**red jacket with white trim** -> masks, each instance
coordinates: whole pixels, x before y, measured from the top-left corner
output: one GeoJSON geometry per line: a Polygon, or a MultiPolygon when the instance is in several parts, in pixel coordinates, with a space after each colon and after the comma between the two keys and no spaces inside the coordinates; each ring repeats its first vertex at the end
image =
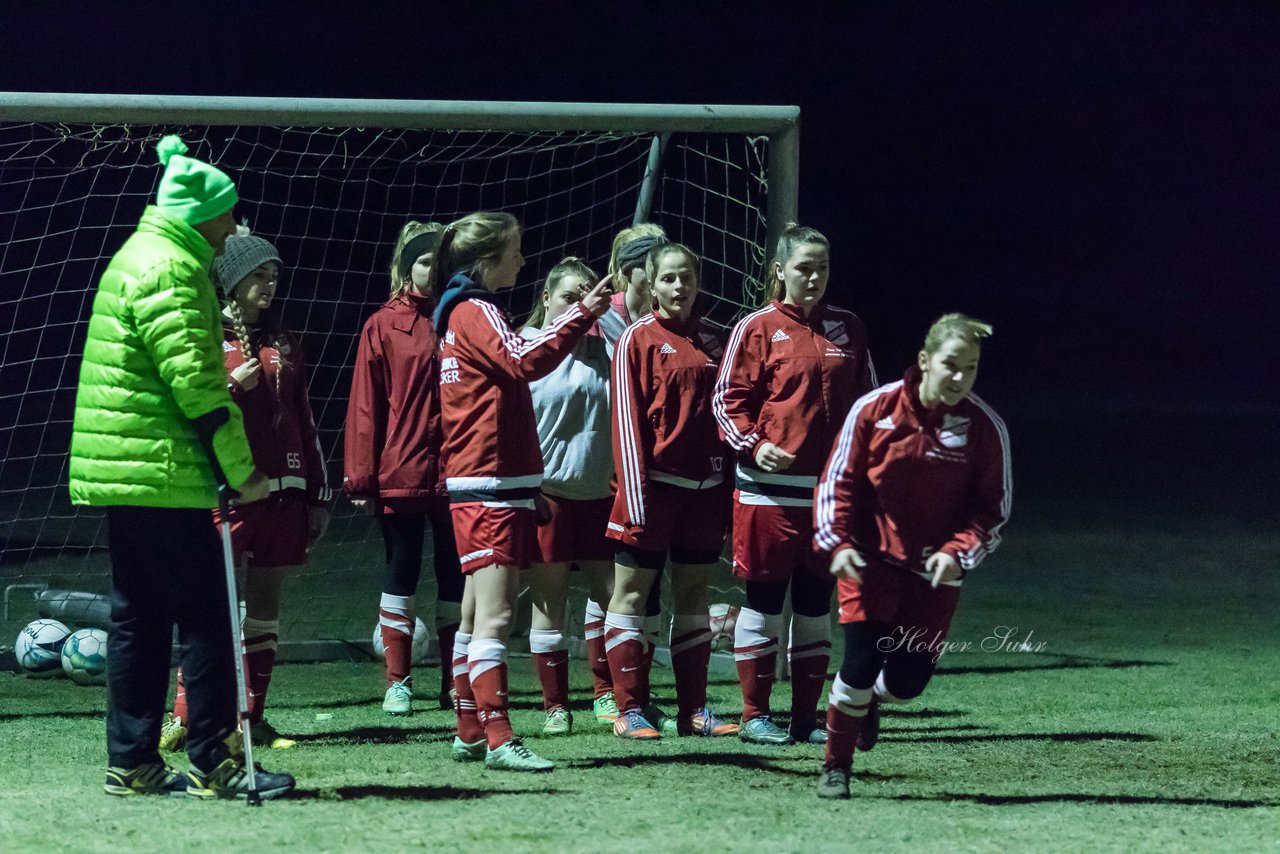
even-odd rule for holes
{"type": "Polygon", "coordinates": [[[439,473],[441,434],[438,383],[438,341],[430,318],[434,303],[428,298],[407,295],[384,304],[366,322],[360,335],[345,428],[345,491],[354,496],[386,498],[420,498],[444,493],[439,473]]]}
{"type": "Polygon", "coordinates": [[[818,487],[815,508],[815,545],[828,554],[850,546],[890,564],[921,573],[926,559],[937,550],[951,554],[967,572],[998,546],[1011,509],[1012,487],[1008,435],[1003,421],[973,393],[953,407],[924,408],[919,400],[920,369],[912,365],[903,380],[882,387],[860,398],[853,406],[838,437],[818,487]]]}
{"type": "Polygon", "coordinates": [[[613,450],[617,482],[626,499],[629,523],[644,524],[645,499],[650,481],[660,481],[690,488],[706,488],[722,483],[726,449],[719,438],[711,408],[711,397],[716,375],[719,343],[715,334],[697,319],[685,327],[652,313],[626,328],[618,342],[613,365],[613,450]]]}
{"type": "Polygon", "coordinates": [[[714,412],[722,437],[738,454],[739,500],[748,503],[812,506],[812,493],[838,432],[853,402],[876,385],[864,324],[851,312],[819,303],[807,317],[799,308],[775,300],[739,321],[731,333],[715,388],[714,412]],[[759,470],[754,459],[757,448],[767,441],[796,456],[794,462],[783,472],[773,476],[759,470]]]}
{"type": "Polygon", "coordinates": [[[272,492],[295,490],[315,504],[327,503],[332,496],[327,480],[318,434],[307,394],[307,378],[300,341],[289,332],[266,325],[248,328],[250,349],[262,365],[256,385],[245,390],[229,374],[246,361],[239,337],[228,319],[224,319],[224,359],[232,398],[240,407],[255,466],[268,478],[272,492]]]}
{"type": "Polygon", "coordinates": [[[595,322],[595,318],[578,303],[529,340],[514,332],[502,310],[483,298],[464,298],[451,308],[440,346],[440,397],[444,438],[443,459],[448,491],[452,501],[522,498],[541,484],[543,465],[529,383],[553,371],[595,322]]]}

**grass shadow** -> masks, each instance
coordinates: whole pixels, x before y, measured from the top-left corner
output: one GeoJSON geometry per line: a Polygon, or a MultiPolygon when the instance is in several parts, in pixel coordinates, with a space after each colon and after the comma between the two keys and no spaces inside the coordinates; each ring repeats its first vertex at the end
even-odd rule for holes
{"type": "Polygon", "coordinates": [[[946,718],[967,716],[969,712],[961,710],[932,709],[928,708],[911,710],[896,708],[883,704],[880,711],[882,718],[914,718],[921,719],[946,718]]]}
{"type": "Polygon", "coordinates": [[[477,789],[449,786],[428,786],[424,785],[394,786],[376,785],[356,785],[339,787],[333,790],[297,790],[284,797],[289,800],[350,801],[374,798],[389,800],[402,800],[429,802],[460,800],[472,800],[505,795],[556,795],[564,792],[554,789],[477,789]]]}
{"type": "MultiPolygon", "coordinates": [[[[291,735],[292,739],[300,743],[323,745],[390,744],[395,744],[418,740],[422,736],[451,737],[456,730],[451,726],[422,726],[401,728],[380,726],[368,726],[336,731],[291,735]]],[[[437,740],[428,738],[426,742],[437,740]]]]}
{"type": "Polygon", "coordinates": [[[0,722],[14,720],[21,720],[35,718],[84,718],[105,719],[106,709],[101,710],[78,710],[48,711],[37,711],[18,713],[0,713],[0,722]]]}
{"type": "Polygon", "coordinates": [[[880,741],[888,741],[910,743],[970,743],[1016,741],[1046,741],[1068,743],[1108,741],[1141,742],[1151,742],[1160,741],[1158,737],[1145,733],[1106,731],[1090,732],[986,734],[962,735],[940,735],[933,737],[925,735],[915,735],[904,737],[896,737],[891,729],[880,736],[880,741]]]}
{"type": "Polygon", "coordinates": [[[978,665],[959,667],[940,666],[936,672],[936,676],[983,674],[987,675],[994,674],[1083,669],[1125,669],[1145,667],[1174,667],[1174,662],[1138,660],[1109,660],[1066,657],[1065,660],[1041,664],[1003,665],[978,665]]]}
{"type": "Polygon", "coordinates": [[[962,731],[981,731],[988,732],[990,728],[971,724],[954,724],[952,725],[930,726],[904,726],[882,729],[882,735],[905,733],[924,733],[922,734],[962,731]]]}
{"type": "MultiPolygon", "coordinates": [[[[659,765],[682,765],[708,767],[731,767],[744,770],[760,771],[779,775],[809,778],[815,776],[817,769],[803,771],[780,767],[762,756],[739,752],[722,753],[642,754],[623,756],[597,757],[592,759],[576,760],[566,766],[577,769],[593,769],[607,767],[633,767],[659,765]]],[[[784,760],[784,756],[777,759],[784,760]]]]}
{"type": "Polygon", "coordinates": [[[931,795],[906,794],[883,796],[867,796],[888,800],[911,801],[963,801],[992,806],[1011,806],[1062,803],[1076,803],[1096,805],[1145,805],[1202,806],[1232,809],[1271,808],[1280,807],[1280,802],[1258,800],[1122,795],[1096,795],[1080,793],[1051,793],[1036,795],[992,795],[985,793],[940,793],[931,795]]]}

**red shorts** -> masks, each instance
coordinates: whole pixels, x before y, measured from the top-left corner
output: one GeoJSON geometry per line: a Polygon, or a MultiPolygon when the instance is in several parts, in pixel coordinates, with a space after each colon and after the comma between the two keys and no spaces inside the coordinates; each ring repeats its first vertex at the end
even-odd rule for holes
{"type": "Polygon", "coordinates": [[[605,536],[614,502],[613,497],[591,500],[575,500],[544,494],[550,510],[550,521],[537,527],[538,563],[568,563],[576,561],[612,561],[615,544],[605,536]]]}
{"type": "Polygon", "coordinates": [[[813,510],[809,507],[743,504],[735,501],[733,508],[733,573],[747,581],[788,581],[797,570],[823,578],[827,585],[830,581],[825,559],[813,550],[813,510]]]}
{"type": "MultiPolygon", "coordinates": [[[[251,568],[281,568],[301,565],[307,562],[309,516],[307,499],[299,493],[273,493],[263,500],[247,504],[233,506],[230,511],[232,546],[237,564],[246,557],[251,568]]],[[[214,510],[214,521],[218,523],[219,513],[214,510]]]]}
{"type": "Polygon", "coordinates": [[[631,523],[624,491],[617,493],[608,525],[607,536],[637,549],[654,552],[671,552],[676,562],[685,562],[676,557],[682,553],[705,555],[713,553],[718,557],[723,545],[730,514],[730,491],[727,485],[703,489],[689,489],[657,481],[646,483],[645,522],[639,525],[631,523]]]}
{"type": "Polygon", "coordinates": [[[879,622],[906,633],[920,632],[916,637],[945,638],[957,606],[960,593],[959,584],[941,584],[935,590],[926,576],[869,559],[868,566],[860,571],[861,582],[838,579],[839,623],[879,622]]]}
{"type": "Polygon", "coordinates": [[[535,511],[527,508],[491,507],[478,501],[450,505],[461,570],[465,574],[492,565],[512,566],[522,570],[528,568],[538,557],[535,511]]]}

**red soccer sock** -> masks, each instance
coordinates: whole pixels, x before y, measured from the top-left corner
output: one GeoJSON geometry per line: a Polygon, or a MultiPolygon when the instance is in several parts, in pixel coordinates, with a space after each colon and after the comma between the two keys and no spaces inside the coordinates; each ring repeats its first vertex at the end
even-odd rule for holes
{"type": "Polygon", "coordinates": [[[505,643],[496,639],[484,638],[472,640],[469,646],[468,665],[471,687],[474,693],[478,716],[484,728],[484,734],[490,750],[495,750],[515,736],[509,718],[508,685],[505,643]]]}
{"type": "Polygon", "coordinates": [[[778,635],[781,624],[781,615],[767,615],[744,606],[740,611],[734,631],[734,655],[743,698],[742,722],[770,715],[770,699],[776,671],[778,647],[778,635]]]}
{"type": "Polygon", "coordinates": [[[544,710],[549,711],[556,708],[568,708],[569,696],[568,652],[563,633],[555,630],[535,630],[530,631],[529,641],[532,657],[537,675],[542,688],[544,710]]]}
{"type": "Polygon", "coordinates": [[[646,644],[642,631],[643,617],[608,612],[606,617],[604,642],[617,704],[621,712],[641,709],[649,703],[649,661],[646,657],[646,644]]]}
{"type": "Polygon", "coordinates": [[[584,623],[584,636],[587,657],[593,677],[594,698],[598,699],[613,690],[612,678],[605,650],[604,634],[605,630],[605,613],[594,600],[587,599],[584,623]]]}
{"type": "Polygon", "coordinates": [[[830,703],[827,710],[827,741],[825,757],[825,764],[829,767],[843,768],[847,771],[851,769],[855,745],[872,698],[872,689],[854,689],[844,683],[837,674],[833,682],[829,697],[830,703]]]}
{"type": "Polygon", "coordinates": [[[440,660],[441,682],[441,694],[447,693],[453,686],[452,662],[455,639],[459,626],[459,622],[455,620],[446,624],[438,624],[436,630],[440,660]]]}
{"type": "Polygon", "coordinates": [[[180,666],[176,673],[176,695],[172,714],[175,717],[181,718],[184,724],[189,722],[187,706],[185,685],[183,672],[180,666]]]}
{"type": "Polygon", "coordinates": [[[261,720],[277,654],[279,625],[279,620],[268,621],[245,618],[243,625],[243,639],[245,654],[247,689],[250,721],[256,723],[261,720]]]}
{"type": "Polygon", "coordinates": [[[818,704],[826,680],[831,654],[830,621],[829,616],[815,617],[793,615],[791,625],[791,643],[788,651],[792,689],[792,721],[816,721],[818,704]]]}
{"type": "Polygon", "coordinates": [[[381,596],[379,615],[380,632],[384,648],[387,685],[406,681],[411,674],[413,633],[415,628],[414,597],[397,596],[383,592],[381,596]]]}
{"type": "Polygon", "coordinates": [[[457,717],[457,738],[468,744],[474,744],[485,737],[484,728],[479,719],[476,701],[469,678],[468,667],[469,646],[472,636],[459,631],[454,636],[452,666],[453,686],[456,694],[455,705],[455,713],[457,717]]]}
{"type": "Polygon", "coordinates": [[[694,615],[676,614],[673,618],[670,634],[670,647],[672,666],[674,672],[679,716],[683,719],[705,708],[707,699],[707,672],[711,651],[711,636],[708,613],[694,615]]]}

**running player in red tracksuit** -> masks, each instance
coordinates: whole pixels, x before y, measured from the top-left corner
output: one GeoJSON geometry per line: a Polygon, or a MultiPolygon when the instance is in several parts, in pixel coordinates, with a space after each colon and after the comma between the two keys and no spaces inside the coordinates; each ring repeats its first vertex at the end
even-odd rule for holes
{"type": "MultiPolygon", "coordinates": [[[[269,311],[279,284],[281,260],[273,244],[243,230],[228,238],[223,253],[215,261],[214,276],[226,296],[223,349],[232,399],[240,406],[255,465],[269,478],[270,497],[263,501],[231,508],[232,540],[236,561],[248,560],[242,593],[246,608],[242,629],[252,737],[256,745],[280,748],[294,747],[294,741],[280,735],[262,715],[278,649],[280,593],[284,579],[306,562],[309,550],[327,529],[331,495],[307,391],[306,375],[300,341],[277,324],[269,311]]],[[[180,748],[185,738],[187,713],[183,673],[179,671],[174,712],[162,729],[161,746],[169,750],[180,748]]]]}
{"type": "Polygon", "coordinates": [[[744,579],[746,601],[735,624],[735,655],[744,702],[740,738],[751,743],[782,745],[793,741],[823,743],[826,731],[817,727],[817,706],[827,674],[831,647],[829,614],[834,580],[812,547],[813,491],[835,438],[852,403],[876,384],[863,325],[856,315],[825,303],[829,266],[829,242],[820,232],[792,224],[781,234],[771,272],[774,296],[766,306],[742,319],[732,332],[716,386],[714,410],[723,438],[738,453],[733,525],[734,573],[744,579]],[[788,588],[793,612],[788,650],[792,688],[790,732],[782,730],[770,719],[770,698],[788,588]]]}
{"type": "Polygon", "coordinates": [[[845,633],[844,660],[830,690],[827,723],[829,739],[818,794],[826,798],[848,798],[853,749],[870,750],[878,733],[878,703],[905,701],[920,695],[931,677],[957,604],[962,580],[998,543],[1011,509],[1012,489],[1008,437],[1003,421],[971,391],[977,372],[982,339],[990,335],[992,327],[958,313],[941,317],[930,330],[918,359],[902,380],[877,389],[856,401],[836,442],[818,488],[815,509],[816,547],[831,558],[831,573],[838,578],[840,617],[845,633]]]}
{"type": "Polygon", "coordinates": [[[411,714],[413,640],[416,623],[416,594],[422,567],[423,539],[429,523],[433,546],[433,568],[437,584],[435,624],[441,659],[440,708],[451,708],[453,640],[460,622],[463,590],[449,507],[438,465],[441,442],[438,379],[438,341],[430,318],[435,302],[423,289],[443,226],[433,223],[408,222],[400,232],[391,262],[391,298],[370,317],[361,330],[349,401],[345,434],[345,489],[357,508],[372,502],[386,549],[386,575],[379,605],[378,629],[384,647],[386,687],[382,710],[391,715],[411,714]]]}
{"type": "Polygon", "coordinates": [[[608,307],[608,285],[597,284],[536,337],[527,340],[513,331],[503,311],[493,303],[493,292],[512,287],[523,261],[518,222],[508,214],[476,213],[445,227],[429,279],[431,292],[440,292],[438,282],[447,282],[434,316],[440,345],[440,396],[444,437],[443,461],[462,571],[468,575],[462,625],[455,641],[455,663],[465,649],[467,667],[455,677],[459,714],[453,754],[460,761],[484,759],[487,769],[549,772],[555,765],[530,752],[514,735],[508,716],[506,645],[518,590],[519,570],[529,567],[536,556],[535,511],[544,470],[528,382],[546,375],[562,361],[608,307]]]}
{"type": "Polygon", "coordinates": [[[654,313],[629,326],[619,339],[613,373],[614,456],[618,491],[608,533],[617,543],[614,595],[606,615],[606,646],[619,712],[613,731],[621,738],[656,739],[662,734],[642,713],[649,700],[649,662],[643,630],[645,600],[651,584],[671,556],[674,607],[670,644],[679,710],[675,723],[679,735],[726,736],[737,734],[738,726],[720,721],[706,708],[707,676],[711,639],[706,599],[707,580],[718,563],[728,520],[728,497],[724,476],[725,447],[719,440],[711,410],[711,394],[720,355],[717,338],[701,333],[692,312],[698,288],[698,258],[684,246],[668,243],[651,248],[645,261],[657,304],[654,313]]]}

